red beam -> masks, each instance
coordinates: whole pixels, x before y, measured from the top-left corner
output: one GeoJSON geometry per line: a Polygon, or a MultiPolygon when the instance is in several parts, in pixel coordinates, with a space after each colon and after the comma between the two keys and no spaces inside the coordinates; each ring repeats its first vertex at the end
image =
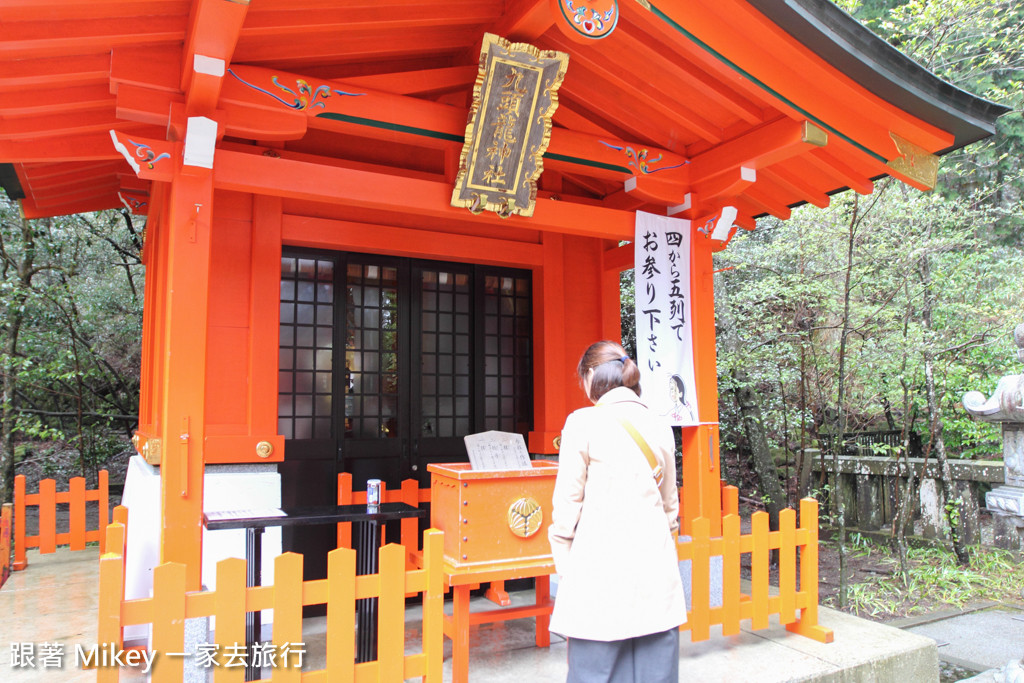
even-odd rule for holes
{"type": "Polygon", "coordinates": [[[329,5],[318,8],[312,16],[309,9],[288,7],[283,9],[261,10],[259,3],[251,12],[241,33],[247,39],[267,36],[298,41],[306,40],[312,35],[320,33],[334,34],[344,31],[378,31],[441,27],[477,27],[491,23],[502,16],[505,4],[499,0],[482,0],[455,10],[446,3],[419,3],[398,8],[387,2],[361,7],[329,5]]]}
{"type": "Polygon", "coordinates": [[[446,53],[454,53],[465,47],[467,30],[458,28],[433,28],[395,32],[365,32],[355,28],[326,35],[319,35],[302,40],[291,40],[287,38],[259,37],[247,38],[236,48],[233,63],[274,64],[284,69],[308,66],[312,64],[360,62],[365,61],[384,61],[396,58],[434,56],[446,53]]]}
{"type": "Polygon", "coordinates": [[[870,194],[873,190],[873,184],[867,175],[856,171],[823,149],[818,149],[802,157],[816,169],[828,177],[835,179],[837,188],[848,187],[861,194],[870,194]]]}
{"type": "Polygon", "coordinates": [[[139,17],[122,17],[118,22],[105,19],[85,19],[55,22],[51,21],[31,21],[0,24],[0,59],[31,59],[75,54],[106,53],[116,46],[179,42],[184,38],[186,20],[184,16],[139,17]]]}
{"type": "Polygon", "coordinates": [[[224,0],[196,0],[192,6],[181,61],[182,65],[180,87],[186,94],[186,111],[190,114],[204,114],[214,109],[218,101],[224,69],[230,64],[249,5],[248,0],[241,2],[231,2],[224,0]],[[208,58],[222,62],[216,71],[221,75],[207,73],[195,63],[197,59],[208,58]]]}
{"type": "Polygon", "coordinates": [[[766,181],[779,187],[802,200],[821,208],[826,208],[830,203],[830,198],[824,192],[817,189],[805,178],[785,168],[781,165],[777,165],[759,172],[761,181],[766,181]]]}
{"type": "Polygon", "coordinates": [[[0,91],[0,116],[7,118],[18,116],[36,116],[72,110],[78,112],[108,108],[112,101],[108,88],[104,85],[97,84],[47,89],[44,95],[26,97],[26,93],[20,92],[16,94],[0,91]]]}
{"type": "Polygon", "coordinates": [[[372,253],[423,258],[431,258],[492,265],[511,265],[522,268],[533,268],[544,264],[542,245],[470,235],[464,235],[423,230],[310,217],[285,215],[282,219],[282,241],[288,245],[336,249],[364,253],[372,253]]]}
{"type": "Polygon", "coordinates": [[[615,34],[615,39],[621,50],[640,59],[652,73],[671,73],[681,82],[683,91],[689,94],[699,93],[698,99],[702,109],[707,105],[719,108],[750,124],[760,124],[763,120],[762,106],[754,103],[710,72],[680,55],[674,53],[674,47],[650,36],[641,37],[626,31],[620,31],[615,34]]]}
{"type": "Polygon", "coordinates": [[[217,153],[214,175],[215,186],[223,189],[351,206],[379,211],[384,215],[391,213],[410,214],[476,224],[531,229],[614,239],[630,239],[634,226],[634,213],[561,201],[538,201],[533,218],[514,217],[504,220],[489,212],[474,216],[467,211],[450,206],[451,187],[449,183],[402,177],[231,151],[220,149],[217,153]]]}
{"type": "Polygon", "coordinates": [[[759,185],[755,185],[744,192],[742,197],[757,207],[770,214],[783,220],[788,220],[791,215],[791,211],[786,204],[771,195],[770,191],[766,188],[759,185]]]}
{"type": "Polygon", "coordinates": [[[5,22],[15,22],[46,20],[50,21],[94,19],[117,19],[142,13],[150,16],[161,15],[180,15],[186,12],[190,3],[186,0],[147,0],[143,3],[133,0],[97,0],[86,2],[79,0],[4,0],[2,14],[5,22]]]}
{"type": "Polygon", "coordinates": [[[43,210],[56,207],[63,207],[73,204],[80,204],[89,202],[98,197],[108,197],[118,192],[119,186],[115,179],[111,178],[102,178],[97,181],[74,188],[68,188],[68,192],[60,194],[47,193],[40,197],[35,197],[35,203],[38,208],[43,210]]]}
{"type": "Polygon", "coordinates": [[[121,204],[117,196],[113,195],[99,197],[95,196],[78,203],[70,203],[58,206],[46,207],[37,207],[31,199],[27,197],[21,200],[22,212],[26,218],[31,219],[97,211],[119,207],[121,204]]]}
{"type": "Polygon", "coordinates": [[[24,90],[35,89],[46,89],[71,85],[82,86],[93,84],[106,84],[109,78],[111,59],[109,54],[105,52],[101,54],[78,54],[69,56],[29,59],[3,60],[0,70],[0,91],[6,92],[14,90],[18,91],[20,96],[24,97],[24,90]]]}
{"type": "Polygon", "coordinates": [[[93,174],[115,169],[117,165],[115,162],[98,162],[87,161],[83,162],[61,163],[27,163],[22,165],[29,184],[34,185],[38,182],[44,185],[52,179],[58,182],[65,178],[81,174],[93,174]]]}
{"type": "Polygon", "coordinates": [[[479,68],[474,65],[448,67],[435,69],[419,70],[347,78],[346,82],[357,87],[371,89],[398,95],[421,95],[427,93],[444,92],[456,89],[472,89],[479,68]]]}
{"type": "Polygon", "coordinates": [[[706,179],[742,166],[758,169],[763,168],[806,151],[820,147],[818,134],[821,130],[803,121],[782,118],[757,128],[693,157],[690,170],[691,177],[706,179]]]}
{"type": "Polygon", "coordinates": [[[0,140],[30,140],[63,136],[73,137],[110,129],[117,121],[113,108],[107,102],[105,111],[95,111],[89,110],[82,112],[71,110],[61,113],[8,120],[0,128],[0,140]]]}
{"type": "MultiPolygon", "coordinates": [[[[45,162],[109,160],[122,158],[112,145],[109,133],[99,132],[80,136],[47,138],[30,141],[0,141],[0,162],[45,162]]],[[[114,127],[125,134],[150,136],[154,134],[159,135],[163,131],[154,131],[153,127],[142,124],[120,123],[114,127]]]]}

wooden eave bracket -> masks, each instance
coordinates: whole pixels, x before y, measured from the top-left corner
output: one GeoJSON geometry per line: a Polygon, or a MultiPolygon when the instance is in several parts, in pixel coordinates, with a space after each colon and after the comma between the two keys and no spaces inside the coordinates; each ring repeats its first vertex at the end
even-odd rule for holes
{"type": "Polygon", "coordinates": [[[771,166],[803,153],[824,147],[828,142],[828,133],[810,122],[787,119],[779,119],[708,150],[695,157],[682,168],[672,171],[672,180],[640,175],[625,180],[624,190],[608,196],[605,201],[610,207],[630,209],[646,202],[665,207],[669,216],[680,214],[691,219],[728,203],[729,198],[741,195],[754,185],[757,179],[757,170],[771,166]]]}
{"type": "Polygon", "coordinates": [[[204,114],[216,109],[226,70],[226,64],[223,59],[202,55],[195,53],[191,69],[193,75],[187,91],[185,102],[186,112],[193,114],[204,114]]]}
{"type": "Polygon", "coordinates": [[[828,133],[809,121],[783,118],[762,126],[714,147],[692,158],[690,168],[691,178],[707,180],[742,166],[758,169],[770,166],[807,151],[825,147],[828,143],[828,133]]]}
{"type": "MultiPolygon", "coordinates": [[[[204,71],[195,69],[196,57],[222,61],[225,65],[230,64],[249,6],[249,0],[193,0],[183,51],[179,57],[185,68],[181,70],[180,90],[188,95],[189,113],[206,113],[192,107],[215,107],[217,102],[216,96],[211,103],[206,100],[210,95],[210,84],[199,84],[194,96],[192,92],[197,75],[203,81],[207,75],[204,71]]],[[[216,85],[217,93],[220,86],[216,85]]]]}

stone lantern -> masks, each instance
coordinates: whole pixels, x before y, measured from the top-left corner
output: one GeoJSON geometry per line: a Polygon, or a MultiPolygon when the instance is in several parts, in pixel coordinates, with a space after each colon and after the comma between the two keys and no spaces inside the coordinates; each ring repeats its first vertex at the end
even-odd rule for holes
{"type": "MultiPolygon", "coordinates": [[[[987,422],[1000,423],[1002,428],[1005,483],[986,494],[986,507],[993,514],[995,526],[995,542],[997,546],[1014,550],[1022,549],[1022,536],[1024,532],[1024,373],[1001,377],[993,396],[986,400],[984,394],[977,392],[967,392],[963,398],[964,408],[975,418],[987,422]]],[[[1024,363],[1024,323],[1015,327],[1014,334],[1018,358],[1024,363]]]]}

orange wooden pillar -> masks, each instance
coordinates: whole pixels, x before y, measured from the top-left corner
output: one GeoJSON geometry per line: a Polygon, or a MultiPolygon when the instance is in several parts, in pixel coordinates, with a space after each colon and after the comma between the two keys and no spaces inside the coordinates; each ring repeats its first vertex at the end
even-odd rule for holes
{"type": "Polygon", "coordinates": [[[529,434],[528,450],[532,453],[557,453],[556,439],[560,434],[568,410],[566,398],[566,378],[569,372],[570,355],[566,347],[566,323],[564,257],[564,238],[560,233],[542,233],[543,265],[534,272],[533,308],[535,418],[534,431],[529,434]]]}
{"type": "Polygon", "coordinates": [[[691,244],[691,312],[694,335],[694,353],[695,377],[701,425],[683,428],[683,481],[681,519],[681,532],[692,536],[692,521],[700,517],[709,519],[711,536],[721,535],[721,482],[719,452],[717,371],[712,250],[712,241],[705,235],[696,231],[694,226],[691,244]]]}
{"type": "Polygon", "coordinates": [[[199,590],[202,552],[203,448],[205,432],[205,382],[213,189],[212,173],[201,169],[182,170],[179,166],[175,173],[166,197],[167,204],[161,217],[166,221],[166,252],[158,257],[162,265],[165,303],[162,309],[160,356],[162,385],[155,389],[162,394],[158,409],[157,430],[163,446],[161,461],[161,508],[162,526],[160,563],[175,562],[186,565],[186,590],[199,590]]]}
{"type": "Polygon", "coordinates": [[[634,248],[632,244],[627,244],[622,246],[613,246],[603,251],[602,256],[601,287],[600,297],[602,334],[603,338],[615,341],[621,342],[621,273],[633,267],[634,261],[634,248]]]}

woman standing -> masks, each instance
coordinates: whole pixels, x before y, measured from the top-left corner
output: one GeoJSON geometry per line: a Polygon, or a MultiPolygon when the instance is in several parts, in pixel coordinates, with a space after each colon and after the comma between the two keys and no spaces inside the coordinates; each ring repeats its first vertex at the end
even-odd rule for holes
{"type": "Polygon", "coordinates": [[[549,538],[560,582],[549,630],[568,638],[569,683],[677,683],[679,627],[686,619],[685,599],[679,573],[674,537],[678,527],[678,500],[675,471],[674,440],[671,428],[640,401],[639,369],[618,343],[603,341],[591,345],[581,357],[577,370],[584,392],[595,405],[572,412],[563,427],[549,538]]]}

